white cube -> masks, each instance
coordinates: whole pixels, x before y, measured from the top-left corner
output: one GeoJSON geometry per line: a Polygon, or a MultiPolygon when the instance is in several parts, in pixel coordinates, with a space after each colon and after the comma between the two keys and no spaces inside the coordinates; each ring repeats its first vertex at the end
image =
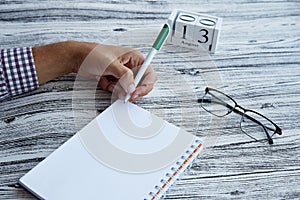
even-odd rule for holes
{"type": "Polygon", "coordinates": [[[174,33],[174,37],[176,38],[180,38],[190,40],[194,39],[193,38],[194,31],[194,27],[195,25],[197,20],[197,16],[196,15],[192,15],[185,13],[179,13],[179,14],[175,21],[174,33]]]}
{"type": "Polygon", "coordinates": [[[221,18],[203,14],[192,12],[180,10],[174,10],[168,19],[168,23],[171,28],[171,34],[169,35],[168,42],[169,43],[199,50],[207,51],[211,53],[215,52],[219,36],[222,20],[221,18]]]}

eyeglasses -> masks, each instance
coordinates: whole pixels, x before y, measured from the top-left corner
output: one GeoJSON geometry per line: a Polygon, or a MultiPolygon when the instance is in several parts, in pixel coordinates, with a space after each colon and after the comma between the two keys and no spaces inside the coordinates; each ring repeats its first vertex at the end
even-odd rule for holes
{"type": "Polygon", "coordinates": [[[273,135],[277,133],[277,134],[282,135],[282,130],[276,124],[266,117],[261,114],[257,112],[252,110],[246,109],[237,104],[235,100],[229,96],[215,89],[207,87],[205,90],[205,94],[202,99],[197,100],[201,103],[201,107],[208,112],[218,117],[223,117],[233,112],[234,112],[242,116],[241,118],[240,125],[241,131],[251,138],[257,141],[265,140],[267,139],[269,144],[273,144],[273,138],[272,140],[273,135]]]}

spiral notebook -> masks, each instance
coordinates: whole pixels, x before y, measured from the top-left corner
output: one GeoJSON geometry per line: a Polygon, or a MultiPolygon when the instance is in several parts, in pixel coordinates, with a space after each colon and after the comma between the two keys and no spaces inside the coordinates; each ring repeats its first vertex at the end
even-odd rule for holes
{"type": "Polygon", "coordinates": [[[109,107],[73,136],[66,142],[41,162],[26,174],[19,180],[19,184],[40,199],[54,200],[83,199],[101,199],[118,200],[122,199],[139,200],[154,200],[161,199],[167,190],[197,156],[202,148],[201,140],[197,137],[172,124],[134,104],[130,103],[125,103],[119,100],[109,107]]]}

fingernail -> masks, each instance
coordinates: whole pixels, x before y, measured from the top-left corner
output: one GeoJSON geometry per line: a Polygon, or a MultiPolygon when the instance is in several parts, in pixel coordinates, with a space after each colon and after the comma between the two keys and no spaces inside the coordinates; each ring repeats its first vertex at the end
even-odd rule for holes
{"type": "Polygon", "coordinates": [[[135,91],[136,88],[134,84],[131,84],[130,86],[129,84],[128,91],[130,94],[135,91]]]}
{"type": "Polygon", "coordinates": [[[136,94],[131,98],[134,100],[138,98],[139,96],[140,95],[136,94]]]}

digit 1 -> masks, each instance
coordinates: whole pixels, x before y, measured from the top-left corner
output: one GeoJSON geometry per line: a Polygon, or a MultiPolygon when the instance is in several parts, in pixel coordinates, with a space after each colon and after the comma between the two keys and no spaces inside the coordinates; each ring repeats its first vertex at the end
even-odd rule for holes
{"type": "Polygon", "coordinates": [[[185,24],[183,27],[183,39],[186,39],[186,32],[187,26],[185,24]]]}

